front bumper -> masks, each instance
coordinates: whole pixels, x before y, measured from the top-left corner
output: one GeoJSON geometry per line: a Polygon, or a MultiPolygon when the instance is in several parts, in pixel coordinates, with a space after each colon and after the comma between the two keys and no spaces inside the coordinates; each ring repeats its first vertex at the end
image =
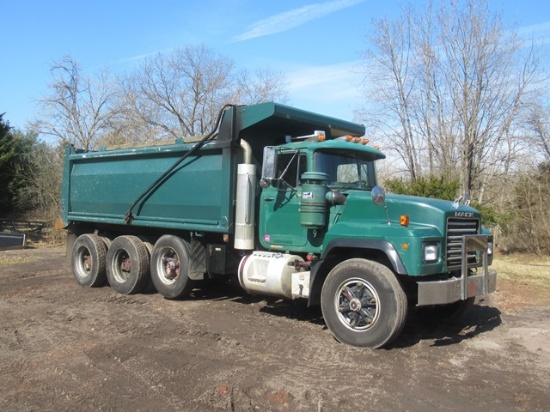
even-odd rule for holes
{"type": "Polygon", "coordinates": [[[491,293],[496,290],[496,271],[488,271],[488,236],[484,235],[463,236],[462,247],[462,260],[461,277],[455,277],[445,280],[418,282],[418,301],[417,306],[437,305],[448,304],[476,296],[491,293]],[[468,254],[474,252],[481,258],[481,263],[482,273],[479,275],[472,275],[468,276],[470,272],[468,265],[468,254]]]}

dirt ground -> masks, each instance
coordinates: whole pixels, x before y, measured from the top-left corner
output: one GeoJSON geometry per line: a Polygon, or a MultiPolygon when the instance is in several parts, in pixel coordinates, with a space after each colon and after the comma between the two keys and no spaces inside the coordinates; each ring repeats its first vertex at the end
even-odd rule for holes
{"type": "MultiPolygon", "coordinates": [[[[39,249],[0,252],[0,411],[372,411],[376,410],[409,411],[525,411],[550,410],[550,285],[542,278],[524,280],[509,260],[500,265],[504,273],[493,296],[478,301],[473,313],[457,326],[422,324],[414,315],[410,316],[403,333],[390,348],[380,350],[360,349],[337,343],[325,326],[318,309],[308,309],[303,303],[272,300],[246,295],[237,287],[202,287],[186,300],[170,301],[155,293],[126,296],[117,294],[108,287],[92,289],[77,286],[65,266],[64,249],[39,249]]],[[[546,261],[538,269],[550,279],[550,262],[546,261]]]]}

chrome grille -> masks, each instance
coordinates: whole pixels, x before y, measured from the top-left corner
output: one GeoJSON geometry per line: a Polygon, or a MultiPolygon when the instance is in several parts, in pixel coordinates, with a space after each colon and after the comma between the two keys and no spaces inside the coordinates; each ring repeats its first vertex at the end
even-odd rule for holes
{"type": "MultiPolygon", "coordinates": [[[[448,269],[458,269],[461,267],[462,259],[462,237],[465,235],[474,235],[479,233],[480,224],[479,219],[453,218],[448,218],[447,223],[447,233],[446,256],[448,269]]],[[[468,266],[477,266],[476,256],[475,252],[468,255],[468,266]]]]}

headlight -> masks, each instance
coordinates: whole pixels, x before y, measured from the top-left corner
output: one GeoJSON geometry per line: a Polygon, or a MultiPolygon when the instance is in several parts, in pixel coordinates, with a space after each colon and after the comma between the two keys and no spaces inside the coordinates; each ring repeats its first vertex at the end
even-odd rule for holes
{"type": "Polygon", "coordinates": [[[437,261],[439,256],[439,244],[437,243],[433,243],[431,244],[424,244],[423,249],[423,256],[424,262],[430,263],[433,262],[437,261]]]}
{"type": "Polygon", "coordinates": [[[492,242],[488,242],[487,251],[487,252],[489,256],[493,254],[493,244],[492,242]]]}

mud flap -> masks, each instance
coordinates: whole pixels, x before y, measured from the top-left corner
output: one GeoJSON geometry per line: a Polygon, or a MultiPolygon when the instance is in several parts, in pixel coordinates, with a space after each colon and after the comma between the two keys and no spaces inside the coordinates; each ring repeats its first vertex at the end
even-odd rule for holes
{"type": "Polygon", "coordinates": [[[205,278],[206,268],[206,250],[205,246],[194,238],[191,238],[189,245],[189,270],[188,275],[189,279],[196,280],[202,280],[205,278]]]}

